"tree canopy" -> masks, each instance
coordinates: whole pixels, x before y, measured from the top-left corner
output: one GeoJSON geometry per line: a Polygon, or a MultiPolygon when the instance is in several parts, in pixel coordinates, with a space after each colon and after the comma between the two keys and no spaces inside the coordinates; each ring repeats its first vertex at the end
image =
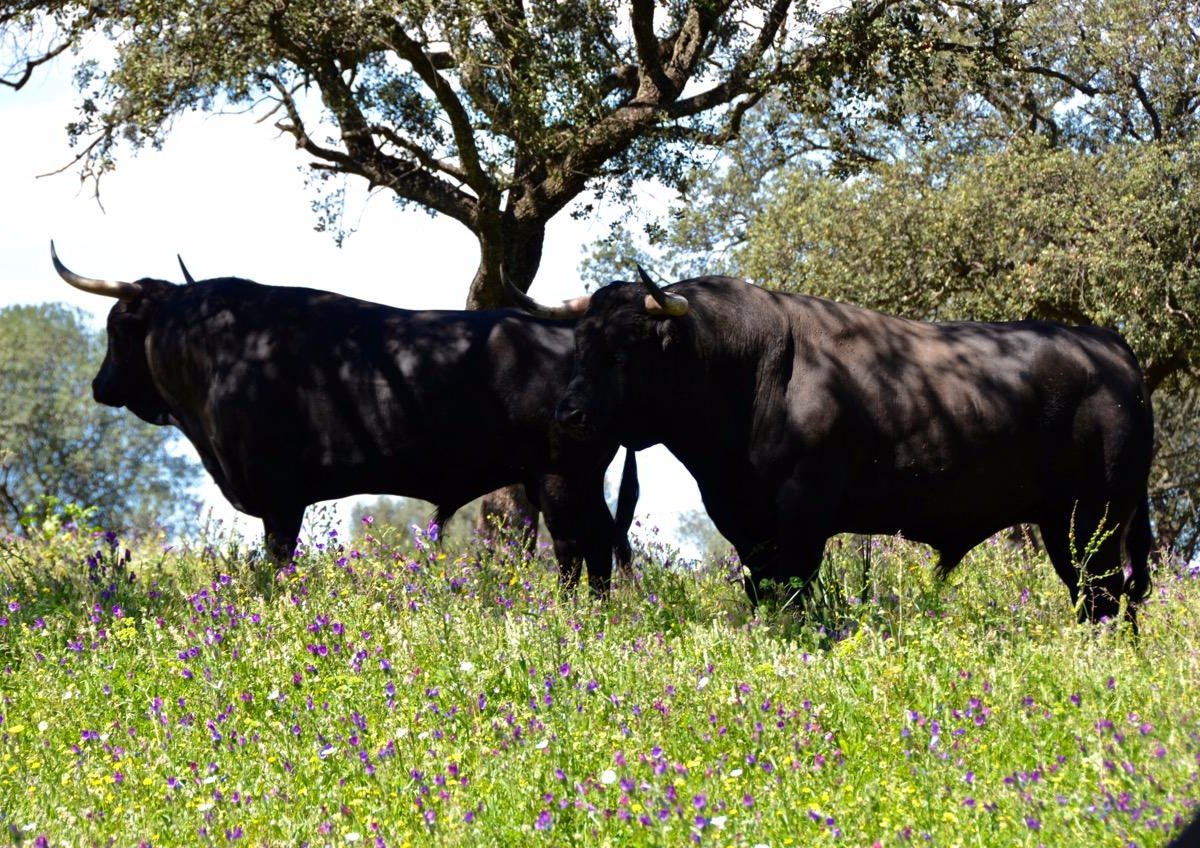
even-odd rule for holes
{"type": "Polygon", "coordinates": [[[181,517],[199,473],[198,465],[172,449],[177,438],[175,429],[145,424],[125,410],[104,407],[91,400],[90,381],[104,355],[104,346],[77,312],[56,303],[33,306],[15,306],[0,310],[0,348],[6,352],[0,367],[0,529],[20,532],[26,515],[36,520],[47,507],[46,498],[96,509],[96,519],[104,528],[124,532],[145,532],[181,517]]]}
{"type": "Polygon", "coordinates": [[[503,302],[501,266],[517,286],[527,286],[538,266],[547,221],[588,190],[628,193],[639,178],[651,176],[674,185],[685,178],[698,152],[735,138],[746,112],[771,89],[786,89],[799,99],[856,73],[887,41],[901,0],[858,0],[824,11],[790,0],[631,0],[506,0],[339,2],[241,0],[217,3],[170,0],[108,4],[64,0],[0,2],[0,33],[15,51],[3,81],[20,87],[44,59],[97,32],[115,48],[85,62],[78,74],[84,101],[71,129],[85,173],[97,176],[115,164],[120,147],[161,143],[182,112],[236,106],[267,116],[307,154],[319,178],[357,177],[393,193],[397,201],[450,217],[470,229],[481,243],[481,262],[468,300],[472,307],[503,302]]]}

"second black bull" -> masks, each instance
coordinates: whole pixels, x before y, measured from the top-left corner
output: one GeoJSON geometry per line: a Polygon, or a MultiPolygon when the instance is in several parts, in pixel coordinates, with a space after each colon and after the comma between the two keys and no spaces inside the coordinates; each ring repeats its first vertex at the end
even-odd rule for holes
{"type": "Polygon", "coordinates": [[[565,308],[541,308],[552,315],[582,315],[576,327],[577,369],[557,413],[560,422],[601,443],[614,439],[633,449],[663,443],[695,477],[710,517],[750,570],[752,597],[768,582],[812,581],[827,539],[835,533],[900,534],[938,549],[940,574],[949,574],[969,549],[999,530],[1020,523],[1038,523],[1051,562],[1086,619],[1114,616],[1124,595],[1136,603],[1149,590],[1148,556],[1152,543],[1146,492],[1154,438],[1150,397],[1134,355],[1116,332],[1096,327],[1070,327],[1050,322],[934,323],[907,320],[815,297],[775,293],[733,278],[701,277],[659,289],[642,270],[642,284],[612,284],[565,308]]]}
{"type": "Polygon", "coordinates": [[[107,320],[108,352],[92,387],[97,402],[128,409],[148,423],[175,425],[187,436],[222,493],[237,509],[262,519],[269,553],[278,561],[291,557],[307,505],[317,501],[364,493],[407,495],[434,503],[441,523],[469,500],[505,485],[521,483],[545,516],[565,583],[574,585],[586,560],[591,588],[601,593],[609,586],[614,548],[622,564],[629,560],[627,534],[638,491],[633,451],[627,453],[615,522],[604,500],[604,474],[618,447],[615,438],[584,444],[566,437],[553,422],[553,410],[569,379],[574,347],[573,323],[533,317],[516,310],[468,311],[407,311],[313,289],[267,286],[235,278],[212,279],[181,286],[160,280],[112,281],[82,277],[65,268],[51,248],[56,271],[72,286],[117,300],[107,320]]]}

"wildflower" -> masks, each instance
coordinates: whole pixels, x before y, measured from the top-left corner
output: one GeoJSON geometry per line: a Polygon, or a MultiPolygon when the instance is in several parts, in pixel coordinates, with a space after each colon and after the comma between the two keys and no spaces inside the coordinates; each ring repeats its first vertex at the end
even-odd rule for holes
{"type": "Polygon", "coordinates": [[[600,775],[600,780],[603,785],[611,785],[617,781],[617,776],[614,770],[610,769],[605,769],[600,775]]]}

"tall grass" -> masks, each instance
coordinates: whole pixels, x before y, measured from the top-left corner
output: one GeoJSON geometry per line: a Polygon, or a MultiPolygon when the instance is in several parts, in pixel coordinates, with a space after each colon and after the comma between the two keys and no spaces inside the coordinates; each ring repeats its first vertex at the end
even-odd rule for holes
{"type": "Polygon", "coordinates": [[[325,532],[273,581],[257,587],[246,544],[211,532],[180,550],[145,543],[131,550],[113,536],[52,523],[36,540],[6,539],[0,549],[0,840],[32,845],[344,845],[900,845],[1163,846],[1200,799],[1200,672],[1196,647],[1200,586],[1184,568],[1161,567],[1136,639],[1126,629],[1077,625],[1063,586],[1040,556],[997,542],[979,547],[945,583],[934,581],[925,548],[875,539],[864,583],[864,549],[848,540],[833,543],[807,613],[792,603],[750,609],[739,585],[737,562],[683,563],[662,545],[642,545],[636,583],[621,584],[606,603],[559,595],[553,561],[544,552],[531,559],[504,542],[456,550],[403,546],[385,531],[352,546],[325,532]]]}

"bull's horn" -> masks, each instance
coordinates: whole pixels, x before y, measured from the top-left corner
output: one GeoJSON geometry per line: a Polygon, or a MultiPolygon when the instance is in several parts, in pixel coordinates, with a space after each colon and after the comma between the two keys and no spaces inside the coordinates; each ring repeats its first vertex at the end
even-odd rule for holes
{"type": "Polygon", "coordinates": [[[590,302],[590,295],[581,296],[564,302],[558,306],[551,306],[540,303],[515,286],[508,277],[502,267],[500,273],[502,284],[511,300],[522,310],[536,316],[552,318],[573,318],[578,317],[586,311],[590,302]]]}
{"type": "Polygon", "coordinates": [[[638,270],[642,284],[649,292],[645,304],[648,312],[665,314],[674,317],[685,315],[689,309],[689,304],[686,298],[681,295],[666,292],[653,281],[648,274],[639,264],[638,270]]]}
{"type": "Polygon", "coordinates": [[[83,277],[67,269],[58,258],[52,240],[51,245],[51,257],[56,271],[66,282],[79,289],[91,293],[126,300],[131,300],[141,294],[142,288],[138,283],[104,280],[83,277]]]}
{"type": "Polygon", "coordinates": [[[182,259],[181,255],[177,254],[177,259],[185,280],[185,284],[191,285],[196,282],[188,270],[182,259]]]}

